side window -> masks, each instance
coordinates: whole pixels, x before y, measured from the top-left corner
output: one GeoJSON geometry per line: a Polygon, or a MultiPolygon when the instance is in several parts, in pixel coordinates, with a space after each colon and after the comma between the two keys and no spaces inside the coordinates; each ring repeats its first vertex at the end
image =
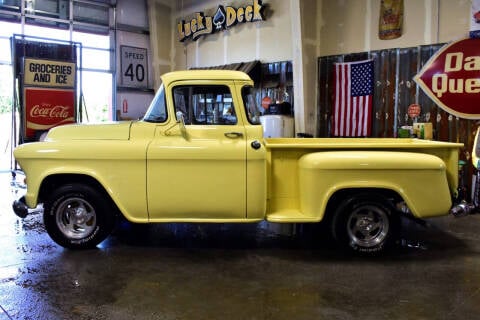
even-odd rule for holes
{"type": "Polygon", "coordinates": [[[252,91],[254,91],[253,87],[249,86],[244,86],[242,89],[242,97],[245,109],[246,114],[249,122],[252,124],[260,124],[260,119],[259,117],[261,114],[259,110],[255,101],[254,92],[252,91]]]}
{"type": "Polygon", "coordinates": [[[166,106],[165,93],[163,83],[150,105],[145,115],[143,120],[149,122],[155,122],[159,123],[167,121],[167,110],[166,106]]]}
{"type": "Polygon", "coordinates": [[[173,88],[173,92],[175,112],[181,111],[184,115],[185,123],[196,125],[232,125],[237,123],[237,119],[234,108],[232,96],[229,87],[220,85],[191,85],[187,86],[178,86],[173,88]]]}

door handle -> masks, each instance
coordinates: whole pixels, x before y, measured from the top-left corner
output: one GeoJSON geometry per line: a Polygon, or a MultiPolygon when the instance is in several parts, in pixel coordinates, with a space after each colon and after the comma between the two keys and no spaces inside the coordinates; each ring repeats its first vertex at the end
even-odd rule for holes
{"type": "Polygon", "coordinates": [[[223,134],[228,138],[234,139],[242,137],[244,135],[240,132],[227,132],[223,134]]]}

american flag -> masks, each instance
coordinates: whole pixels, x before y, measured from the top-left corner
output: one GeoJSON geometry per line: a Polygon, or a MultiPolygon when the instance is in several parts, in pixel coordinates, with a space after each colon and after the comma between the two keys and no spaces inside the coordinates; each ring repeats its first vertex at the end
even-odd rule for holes
{"type": "Polygon", "coordinates": [[[332,135],[342,137],[355,137],[370,136],[371,132],[372,101],[373,91],[373,60],[366,60],[357,62],[339,63],[335,63],[335,84],[334,88],[335,92],[335,97],[332,128],[332,135]]]}

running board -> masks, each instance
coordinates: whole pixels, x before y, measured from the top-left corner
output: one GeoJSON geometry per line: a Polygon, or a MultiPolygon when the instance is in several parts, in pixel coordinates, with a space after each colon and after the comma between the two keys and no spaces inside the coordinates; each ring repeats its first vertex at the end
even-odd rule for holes
{"type": "Polygon", "coordinates": [[[318,222],[321,220],[317,217],[313,217],[304,215],[300,211],[292,209],[285,209],[271,213],[266,215],[266,220],[270,222],[283,223],[309,223],[318,222]]]}

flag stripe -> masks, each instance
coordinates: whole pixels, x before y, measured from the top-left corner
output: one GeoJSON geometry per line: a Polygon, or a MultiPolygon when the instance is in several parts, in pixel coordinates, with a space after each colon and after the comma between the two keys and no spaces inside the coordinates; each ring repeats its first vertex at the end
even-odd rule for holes
{"type": "MultiPolygon", "coordinates": [[[[340,93],[340,86],[338,82],[340,78],[340,68],[336,65],[335,72],[335,98],[336,96],[335,103],[335,110],[339,110],[340,100],[339,101],[340,93]]],[[[339,135],[338,126],[339,116],[338,112],[334,112],[334,125],[331,127],[334,128],[334,135],[337,136],[339,135]]]]}
{"type": "Polygon", "coordinates": [[[354,137],[357,133],[357,122],[356,124],[358,112],[360,102],[356,99],[354,99],[353,102],[352,111],[352,115],[350,123],[351,129],[352,127],[351,132],[354,137]]]}
{"type": "Polygon", "coordinates": [[[369,136],[371,133],[371,115],[373,88],[373,60],[356,62],[342,63],[335,63],[335,93],[334,112],[332,120],[332,134],[335,136],[353,137],[358,136],[369,136]]]}

